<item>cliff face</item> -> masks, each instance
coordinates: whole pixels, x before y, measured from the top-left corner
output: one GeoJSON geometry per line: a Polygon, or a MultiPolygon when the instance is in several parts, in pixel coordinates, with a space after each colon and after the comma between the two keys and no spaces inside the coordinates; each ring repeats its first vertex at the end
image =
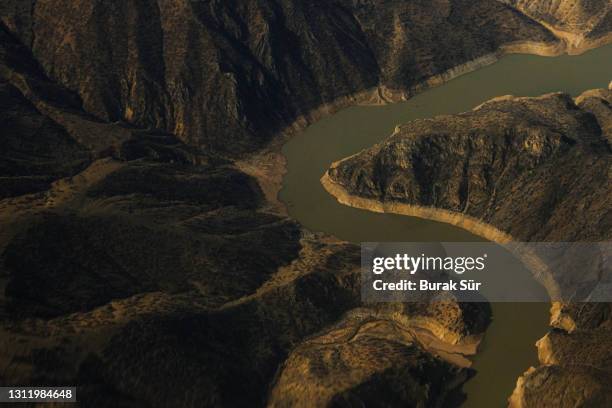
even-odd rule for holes
{"type": "MultiPolygon", "coordinates": [[[[380,328],[368,333],[369,341],[348,347],[355,353],[380,353],[376,343],[392,344],[397,358],[390,373],[385,363],[365,370],[359,358],[347,358],[340,368],[324,354],[311,354],[309,362],[330,372],[350,373],[350,380],[335,388],[328,381],[325,401],[361,394],[360,387],[382,390],[384,383],[370,383],[369,374],[397,382],[409,374],[413,380],[408,387],[384,394],[411,401],[442,401],[445,392],[460,385],[468,375],[467,360],[454,361],[438,351],[450,347],[456,356],[472,353],[489,320],[486,305],[474,307],[449,300],[445,308],[430,308],[425,304],[387,309],[361,305],[359,293],[359,248],[326,237],[313,236],[287,217],[271,212],[257,181],[213,150],[202,151],[161,130],[141,128],[125,122],[107,122],[87,111],[86,98],[48,77],[30,49],[3,27],[0,31],[0,125],[6,149],[1,156],[0,245],[0,379],[3,384],[77,384],[80,403],[85,406],[261,406],[280,403],[266,393],[269,388],[283,398],[305,398],[307,394],[293,393],[290,381],[275,382],[279,371],[286,380],[303,367],[295,357],[310,347],[307,339],[324,335],[327,330],[346,333],[364,326],[380,328]],[[420,344],[421,336],[437,340],[429,349],[420,344]]],[[[316,389],[317,375],[302,383],[309,396],[316,389]]],[[[341,345],[330,342],[326,351],[340,350],[341,345]]]]}
{"type": "Polygon", "coordinates": [[[186,143],[234,154],[259,148],[280,130],[307,116],[315,109],[356,93],[380,87],[382,98],[398,98],[429,78],[510,45],[515,49],[554,54],[563,50],[563,43],[538,21],[547,21],[549,14],[592,26],[597,19],[601,32],[609,32],[609,7],[593,7],[546,14],[516,5],[517,9],[493,0],[455,0],[412,2],[386,0],[382,2],[345,0],[306,2],[279,0],[273,2],[245,1],[138,1],[40,0],[34,1],[8,0],[2,4],[2,21],[15,36],[30,49],[48,76],[80,96],[85,111],[104,121],[124,121],[141,127],[162,129],[178,136],[186,143]],[[531,44],[531,48],[516,47],[517,43],[531,44]]]}
{"type": "Polygon", "coordinates": [[[610,234],[610,161],[610,144],[600,125],[609,121],[610,111],[607,100],[610,90],[600,95],[582,99],[579,106],[566,94],[553,94],[538,98],[522,98],[504,97],[485,103],[473,111],[454,116],[445,116],[427,120],[419,120],[398,127],[394,135],[373,148],[333,165],[327,175],[330,181],[344,189],[351,195],[380,202],[396,202],[445,210],[476,219],[493,226],[518,240],[529,241],[593,241],[605,239],[610,234]],[[580,107],[591,103],[606,107],[606,112],[593,110],[599,117],[580,107]],[[579,208],[584,217],[571,217],[579,208]],[[520,196],[521,206],[516,202],[520,196]]]}
{"type": "MultiPolygon", "coordinates": [[[[494,240],[541,241],[608,241],[611,235],[612,182],[612,154],[610,132],[612,90],[601,89],[586,92],[574,100],[565,94],[551,94],[536,98],[501,97],[487,102],[470,112],[415,121],[398,127],[392,136],[372,148],[334,164],[323,178],[323,185],[343,203],[363,208],[424,216],[458,224],[494,240]]],[[[606,406],[610,404],[608,391],[612,383],[607,362],[611,340],[609,304],[554,304],[551,322],[554,330],[537,343],[542,366],[531,369],[520,378],[509,403],[518,407],[561,406],[606,406]]]]}
{"type": "MultiPolygon", "coordinates": [[[[0,160],[0,332],[0,378],[3,384],[77,384],[83,406],[281,406],[313,398],[323,405],[366,401],[373,396],[388,403],[440,404],[449,390],[464,381],[468,372],[463,354],[470,354],[486,327],[488,312],[484,304],[476,307],[451,301],[444,305],[378,308],[359,304],[358,248],[309,233],[291,220],[270,210],[257,181],[237,168],[232,159],[263,146],[287,126],[310,119],[316,110],[360,99],[359,92],[373,90],[376,102],[407,97],[422,84],[472,60],[514,50],[556,53],[566,50],[563,38],[538,22],[540,17],[492,0],[412,1],[207,1],[5,0],[0,3],[0,126],[5,149],[0,160]]],[[[514,146],[515,153],[529,150],[524,166],[533,166],[557,153],[537,150],[540,143],[565,154],[582,142],[548,133],[528,149],[514,146]]],[[[461,188],[444,196],[449,205],[469,203],[476,208],[487,208],[482,197],[492,191],[489,185],[477,194],[461,188]]],[[[594,21],[592,32],[609,30],[609,9],[592,9],[576,18],[594,21]]],[[[568,114],[562,126],[590,132],[586,112],[568,114]]],[[[583,108],[600,116],[609,107],[598,97],[585,98],[583,108]]],[[[568,308],[560,321],[581,323],[568,308]]],[[[571,153],[601,166],[592,153],[571,153]]],[[[555,97],[557,106],[571,105],[567,98],[555,97]]],[[[471,145],[465,137],[457,149],[463,152],[471,145]]],[[[591,173],[570,162],[572,170],[591,173]]],[[[549,108],[547,121],[559,111],[549,108]]],[[[608,132],[611,121],[599,125],[608,132]]]]}
{"type": "Polygon", "coordinates": [[[612,6],[608,0],[582,0],[569,2],[556,0],[530,1],[522,0],[500,0],[504,3],[510,5],[523,13],[544,24],[553,30],[571,46],[580,46],[581,43],[595,40],[609,35],[612,24],[612,6]]]}

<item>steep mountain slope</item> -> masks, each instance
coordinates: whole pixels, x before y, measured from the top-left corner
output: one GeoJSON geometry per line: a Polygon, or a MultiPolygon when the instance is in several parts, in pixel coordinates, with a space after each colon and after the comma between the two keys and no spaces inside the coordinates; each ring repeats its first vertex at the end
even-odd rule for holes
{"type": "MultiPolygon", "coordinates": [[[[429,308],[426,304],[387,308],[361,305],[357,247],[303,231],[294,221],[262,210],[263,196],[254,179],[228,165],[214,164],[197,166],[143,158],[131,161],[99,159],[75,177],[57,180],[48,191],[0,201],[0,239],[1,327],[0,378],[4,384],[77,384],[82,406],[265,406],[268,398],[266,390],[272,387],[283,397],[293,389],[275,381],[278,370],[291,372],[296,362],[288,357],[306,341],[340,325],[349,333],[365,325],[387,325],[369,334],[370,341],[353,345],[356,355],[377,351],[380,341],[397,345],[396,372],[387,373],[388,365],[371,366],[369,373],[380,374],[407,387],[395,389],[399,398],[405,394],[413,401],[443,401],[445,394],[439,390],[457,387],[468,377],[467,368],[434,356],[436,349],[424,349],[418,336],[441,337],[438,344],[469,355],[485,329],[489,313],[485,305],[471,306],[449,300],[447,308],[429,308]],[[409,375],[414,384],[404,382],[409,375]]],[[[351,374],[352,381],[326,391],[330,398],[364,384],[361,358],[345,360],[341,372],[351,374]]],[[[324,356],[311,355],[313,365],[333,368],[333,363],[324,356]]],[[[305,387],[316,386],[316,377],[300,383],[305,387]]]]}
{"type": "MultiPolygon", "coordinates": [[[[612,116],[612,89],[587,91],[574,100],[566,94],[551,94],[536,98],[500,97],[487,102],[469,112],[417,121],[397,127],[394,134],[376,146],[334,164],[322,178],[323,185],[344,204],[377,211],[414,215],[456,224],[495,241],[505,242],[509,240],[544,242],[582,241],[587,242],[609,241],[612,235],[612,147],[609,129],[612,116]]],[[[551,320],[553,330],[537,343],[542,366],[528,371],[519,381],[510,405],[520,407],[561,406],[608,406],[610,402],[608,391],[612,385],[608,364],[611,339],[608,303],[561,304],[555,303],[551,320]]]]}
{"type": "MultiPolygon", "coordinates": [[[[460,386],[469,373],[462,355],[472,353],[488,322],[487,305],[447,304],[376,307],[360,304],[357,247],[312,234],[271,208],[257,181],[239,169],[232,160],[249,156],[285,130],[298,128],[327,110],[356,101],[381,102],[405,98],[422,88],[494,60],[504,52],[523,51],[552,54],[567,50],[567,41],[537,21],[544,17],[491,0],[413,1],[338,1],[36,0],[6,0],[0,3],[0,116],[5,149],[0,157],[0,317],[0,378],[3,384],[77,384],[83,406],[279,406],[316,396],[322,404],[348,403],[374,396],[399,404],[442,403],[449,389],[460,386]],[[340,373],[346,377],[341,385],[331,381],[340,373]],[[374,359],[385,349],[392,359],[374,359]],[[356,342],[343,341],[356,333],[356,342]]],[[[591,32],[598,38],[609,32],[610,10],[593,8],[575,17],[579,20],[597,21],[591,32]]],[[[608,109],[599,97],[583,101],[592,112],[608,109]]]]}
{"type": "MultiPolygon", "coordinates": [[[[598,241],[610,234],[610,146],[596,116],[574,104],[572,98],[564,94],[551,94],[538,98],[501,97],[485,103],[474,110],[463,114],[416,121],[398,127],[392,136],[371,149],[334,164],[323,180],[332,193],[337,186],[339,195],[344,191],[348,200],[355,195],[355,204],[362,197],[365,203],[403,203],[419,207],[439,209],[442,219],[446,210],[493,226],[502,232],[522,241],[598,241]],[[582,217],[570,217],[578,208],[582,217]]],[[[609,120],[610,111],[607,100],[595,97],[606,109],[602,114],[601,124],[609,120]]]]}
{"type": "MultiPolygon", "coordinates": [[[[82,406],[266,406],[270,387],[287,396],[282,384],[275,385],[275,375],[282,365],[290,373],[293,363],[285,359],[307,339],[339,324],[347,330],[379,322],[392,325],[369,335],[373,340],[360,346],[359,353],[371,349],[378,339],[398,343],[402,359],[396,363],[397,372],[383,374],[398,381],[410,373],[419,384],[418,392],[409,394],[412,401],[443,400],[444,393],[435,393],[449,380],[457,388],[467,377],[467,368],[434,356],[435,349],[425,350],[417,336],[445,336],[438,347],[458,347],[457,353],[472,353],[488,322],[487,306],[472,307],[449,300],[448,309],[396,308],[388,310],[362,306],[359,297],[358,248],[327,237],[313,236],[291,220],[271,211],[257,181],[211,151],[202,151],[181,142],[174,135],[158,130],[138,128],[126,122],[108,123],[85,111],[80,96],[47,77],[29,49],[3,28],[0,52],[2,137],[8,148],[3,159],[3,198],[0,202],[0,333],[0,378],[3,384],[77,384],[82,406]]],[[[367,381],[357,374],[342,388],[329,388],[330,399],[367,381]]],[[[361,361],[355,358],[344,363],[343,371],[361,373],[361,361]]],[[[330,365],[324,356],[315,357],[316,365],[330,365]]],[[[386,365],[371,368],[371,374],[384,373],[386,365]]]]}
{"type": "Polygon", "coordinates": [[[566,43],[570,50],[574,48],[579,49],[589,43],[596,43],[602,41],[609,41],[612,21],[612,4],[606,0],[586,0],[570,1],[548,0],[536,1],[514,0],[500,0],[504,3],[510,5],[543,24],[550,29],[566,43]]]}
{"type": "MultiPolygon", "coordinates": [[[[158,128],[176,135],[187,143],[234,154],[260,147],[281,130],[306,117],[321,106],[338,103],[338,99],[379,88],[377,98],[396,99],[404,97],[427,80],[471,61],[490,62],[498,51],[524,51],[550,54],[563,51],[565,43],[537,21],[548,21],[547,13],[518,5],[514,8],[493,0],[397,1],[356,1],[348,0],[301,2],[279,0],[272,2],[250,1],[140,1],[38,0],[28,3],[21,0],[3,1],[2,22],[30,49],[48,76],[80,95],[86,112],[106,121],[126,121],[141,127],[158,128]]],[[[598,31],[609,32],[609,7],[591,7],[559,12],[562,18],[580,22],[589,27],[599,20],[598,31]]]]}

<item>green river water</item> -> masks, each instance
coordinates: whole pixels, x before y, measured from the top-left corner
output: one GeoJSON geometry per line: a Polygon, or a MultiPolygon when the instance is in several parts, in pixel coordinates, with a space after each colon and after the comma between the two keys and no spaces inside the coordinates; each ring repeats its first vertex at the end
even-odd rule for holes
{"type": "MultiPolygon", "coordinates": [[[[424,219],[399,215],[374,213],[341,205],[323,189],[319,180],[331,163],[369,147],[390,135],[396,125],[415,119],[466,111],[493,97],[510,94],[518,96],[535,96],[550,92],[561,91],[576,95],[587,89],[606,87],[612,78],[612,44],[577,56],[542,57],[530,55],[510,55],[489,66],[461,76],[435,88],[426,91],[405,102],[380,106],[357,106],[344,109],[313,124],[286,144],[282,151],[287,159],[287,171],[279,197],[287,205],[290,215],[310,230],[329,233],[341,239],[357,243],[369,241],[456,241],[471,242],[483,239],[457,227],[424,219]]],[[[492,322],[476,356],[472,358],[476,375],[465,384],[464,388],[467,398],[462,407],[488,408],[505,406],[519,376],[529,367],[538,363],[535,342],[547,332],[550,305],[546,303],[493,303],[492,308],[492,322]]]]}

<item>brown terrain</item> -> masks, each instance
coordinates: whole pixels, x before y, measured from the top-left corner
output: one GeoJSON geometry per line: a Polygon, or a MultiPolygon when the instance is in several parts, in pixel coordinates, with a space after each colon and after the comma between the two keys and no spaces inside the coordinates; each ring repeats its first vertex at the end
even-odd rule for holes
{"type": "MultiPolygon", "coordinates": [[[[435,304],[362,305],[359,298],[359,248],[303,229],[273,202],[282,168],[277,149],[287,135],[339,107],[358,102],[379,103],[407,98],[420,90],[492,61],[509,52],[530,52],[548,55],[579,51],[609,42],[612,23],[609,3],[582,0],[561,8],[557,1],[503,2],[491,0],[416,1],[383,0],[288,1],[147,0],[4,0],[0,5],[0,125],[3,147],[0,156],[0,382],[4,385],[79,385],[78,398],[82,406],[210,406],[413,405],[438,406],[470,376],[466,355],[473,354],[490,318],[487,305],[460,304],[453,300],[435,304]]],[[[609,224],[577,220],[562,227],[559,220],[571,205],[587,205],[592,216],[605,221],[605,181],[600,173],[610,148],[600,136],[610,130],[608,91],[595,91],[578,101],[557,95],[524,104],[535,106],[524,126],[561,129],[537,132],[539,138],[517,160],[533,167],[552,156],[588,178],[575,196],[551,197],[552,187],[540,198],[555,203],[542,224],[546,238],[596,238],[610,232],[609,224]],[[578,236],[583,221],[590,228],[587,236],[578,236]],[[555,114],[562,114],[566,121],[556,123],[555,114]],[[589,201],[580,195],[590,187],[589,201]]],[[[539,343],[543,366],[523,376],[513,398],[526,406],[553,406],[560,387],[591,402],[609,398],[605,351],[594,339],[608,340],[608,304],[586,310],[559,305],[555,311],[556,330],[539,343]],[[579,343],[596,350],[578,361],[549,350],[564,350],[579,343]]],[[[443,197],[450,206],[471,203],[467,211],[486,211],[497,228],[514,228],[512,220],[485,203],[491,187],[483,180],[483,191],[469,191],[460,186],[443,197]]],[[[556,173],[539,168],[542,186],[556,173]]],[[[508,128],[521,125],[508,113],[508,128]]],[[[461,150],[471,144],[459,137],[461,150]]],[[[525,239],[538,232],[524,230],[525,239]]],[[[516,132],[526,139],[531,131],[516,132]]]]}
{"type": "MultiPolygon", "coordinates": [[[[500,97],[487,102],[470,112],[415,121],[398,127],[392,136],[372,148],[333,164],[322,180],[325,187],[343,203],[368,210],[420,216],[458,225],[494,241],[575,242],[609,241],[612,236],[612,132],[612,89],[587,91],[575,100],[564,94],[551,94],[535,98],[500,97]]],[[[609,390],[612,385],[608,364],[612,338],[609,303],[566,304],[554,303],[552,310],[551,325],[554,329],[537,343],[541,367],[529,370],[519,381],[511,400],[511,406],[607,406],[611,403],[609,390]]],[[[544,282],[553,291],[554,282],[544,282]]]]}

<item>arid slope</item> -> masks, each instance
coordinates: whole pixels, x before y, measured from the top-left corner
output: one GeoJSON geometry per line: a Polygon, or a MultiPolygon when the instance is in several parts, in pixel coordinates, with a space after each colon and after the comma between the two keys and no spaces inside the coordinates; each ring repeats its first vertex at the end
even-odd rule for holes
{"type": "MultiPolygon", "coordinates": [[[[472,353],[488,322],[487,305],[456,304],[366,307],[359,302],[358,248],[306,231],[271,207],[270,197],[235,159],[251,160],[258,149],[281,142],[284,131],[297,128],[340,105],[361,102],[382,102],[406,98],[418,90],[493,61],[503,53],[521,51],[555,55],[570,49],[565,38],[547,26],[543,17],[494,0],[410,1],[338,1],[38,0],[5,0],[0,3],[0,122],[5,149],[0,156],[0,342],[0,379],[3,384],[77,384],[82,406],[280,406],[316,400],[320,406],[375,398],[396,404],[438,404],[469,375],[464,354],[472,353]]],[[[595,22],[584,48],[605,42],[610,29],[610,10],[593,8],[575,15],[579,21],[595,22]]],[[[594,112],[608,108],[596,98],[583,102],[594,112]]]]}
{"type": "MultiPolygon", "coordinates": [[[[344,204],[372,210],[419,216],[456,224],[495,241],[583,241],[588,242],[609,241],[612,236],[612,137],[610,133],[612,90],[601,89],[586,92],[574,100],[566,94],[551,94],[536,98],[500,97],[487,102],[473,110],[462,114],[415,121],[398,127],[393,135],[376,146],[332,165],[322,180],[324,186],[344,204]]],[[[610,404],[609,390],[612,385],[606,349],[612,345],[608,304],[556,304],[552,310],[551,324],[554,329],[537,343],[542,366],[530,370],[519,380],[511,401],[512,406],[527,407],[556,406],[606,406],[610,404]]]]}

